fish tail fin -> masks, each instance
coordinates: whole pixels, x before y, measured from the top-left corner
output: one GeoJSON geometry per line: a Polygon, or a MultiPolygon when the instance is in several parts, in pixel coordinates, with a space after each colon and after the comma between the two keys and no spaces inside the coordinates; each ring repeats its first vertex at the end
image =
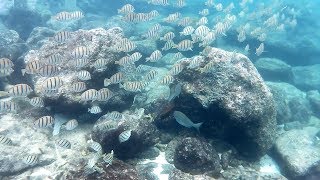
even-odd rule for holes
{"type": "Polygon", "coordinates": [[[110,86],[110,79],[106,78],[104,80],[104,85],[106,88],[109,84],[110,86]]]}
{"type": "Polygon", "coordinates": [[[25,75],[26,71],[26,69],[22,69],[21,72],[23,76],[25,75]]]}
{"type": "Polygon", "coordinates": [[[195,130],[196,128],[197,130],[200,134],[200,128],[203,123],[204,122],[199,123],[194,124],[193,128],[194,126],[195,130]]]}

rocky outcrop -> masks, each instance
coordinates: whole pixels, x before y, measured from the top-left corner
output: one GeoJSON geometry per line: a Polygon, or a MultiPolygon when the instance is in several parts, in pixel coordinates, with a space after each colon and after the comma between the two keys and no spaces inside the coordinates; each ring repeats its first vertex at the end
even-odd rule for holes
{"type": "Polygon", "coordinates": [[[274,151],[275,160],[279,163],[282,170],[287,176],[293,179],[302,179],[307,176],[311,176],[319,174],[319,169],[317,168],[320,164],[320,155],[319,146],[315,144],[316,137],[315,137],[319,129],[312,127],[307,127],[300,130],[294,130],[288,131],[281,135],[277,140],[275,144],[274,151]]]}
{"type": "Polygon", "coordinates": [[[175,167],[185,172],[192,174],[201,174],[205,173],[216,174],[220,172],[221,168],[219,156],[213,146],[204,140],[199,139],[195,138],[188,137],[181,140],[177,145],[175,149],[174,156],[174,163],[175,167]]]}
{"type": "Polygon", "coordinates": [[[309,120],[312,113],[309,102],[306,96],[306,93],[298,89],[294,86],[290,84],[286,83],[267,82],[268,87],[271,89],[275,101],[277,112],[277,123],[280,124],[292,122],[296,122],[305,123],[309,120]]]}
{"type": "Polygon", "coordinates": [[[265,154],[271,147],[275,139],[276,111],[272,94],[253,65],[247,57],[241,54],[234,53],[215,48],[210,48],[205,51],[207,56],[200,66],[200,68],[204,68],[207,63],[214,63],[208,71],[203,73],[189,68],[181,72],[178,76],[178,80],[183,86],[183,92],[175,102],[177,110],[185,113],[194,123],[199,122],[204,122],[199,131],[210,137],[219,137],[224,139],[231,143],[243,155],[249,158],[257,158],[265,154]]]}
{"type": "Polygon", "coordinates": [[[320,90],[320,81],[319,72],[320,64],[315,64],[317,65],[307,66],[298,66],[293,68],[293,79],[294,85],[303,90],[320,90]]]}
{"type": "Polygon", "coordinates": [[[273,58],[259,58],[254,64],[261,75],[265,81],[277,81],[292,82],[293,75],[292,72],[292,67],[286,63],[279,59],[273,58]]]}

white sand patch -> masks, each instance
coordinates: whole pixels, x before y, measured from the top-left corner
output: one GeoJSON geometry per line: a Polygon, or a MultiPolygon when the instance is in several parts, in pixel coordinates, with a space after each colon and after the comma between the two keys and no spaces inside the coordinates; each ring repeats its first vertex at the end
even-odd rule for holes
{"type": "Polygon", "coordinates": [[[157,167],[153,169],[153,173],[160,179],[158,180],[168,180],[169,178],[169,174],[162,174],[163,169],[162,165],[169,164],[166,160],[165,157],[165,152],[160,152],[158,158],[157,156],[155,160],[153,160],[147,159],[140,164],[146,164],[152,162],[152,163],[156,163],[157,165],[157,167]]]}
{"type": "Polygon", "coordinates": [[[281,174],[279,168],[279,166],[277,164],[270,156],[267,155],[263,156],[260,160],[260,172],[267,173],[277,174],[281,174]]]}

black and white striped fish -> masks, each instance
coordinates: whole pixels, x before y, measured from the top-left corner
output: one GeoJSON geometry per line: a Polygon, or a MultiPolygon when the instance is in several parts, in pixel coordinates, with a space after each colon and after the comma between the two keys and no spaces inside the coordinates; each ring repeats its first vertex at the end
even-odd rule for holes
{"type": "Polygon", "coordinates": [[[12,145],[12,140],[9,138],[5,136],[1,135],[0,136],[0,144],[8,145],[12,145]]]}
{"type": "Polygon", "coordinates": [[[136,52],[132,54],[131,53],[130,58],[132,62],[136,62],[136,61],[140,60],[141,56],[142,57],[141,53],[137,52],[136,52]]]}
{"type": "Polygon", "coordinates": [[[41,75],[43,77],[51,77],[57,75],[59,72],[59,68],[57,66],[53,65],[46,65],[42,66],[40,69],[39,67],[38,74],[41,75]]]}
{"type": "Polygon", "coordinates": [[[161,79],[160,84],[165,85],[171,85],[169,84],[173,83],[174,79],[174,77],[170,75],[167,75],[165,76],[161,79]]]}
{"type": "Polygon", "coordinates": [[[111,152],[107,154],[103,155],[103,161],[108,164],[111,165],[112,165],[113,160],[114,156],[114,152],[112,149],[111,152]]]}
{"type": "Polygon", "coordinates": [[[32,88],[29,85],[25,84],[17,84],[15,85],[8,90],[8,92],[9,96],[14,97],[25,97],[31,93],[32,92],[33,92],[32,88]]]}
{"type": "Polygon", "coordinates": [[[7,101],[6,104],[6,112],[14,113],[18,112],[19,108],[18,104],[12,101],[7,101]]]}
{"type": "Polygon", "coordinates": [[[71,149],[71,145],[70,141],[69,141],[65,139],[59,139],[55,141],[56,145],[57,145],[62,148],[69,149],[71,149]]]}
{"type": "Polygon", "coordinates": [[[24,156],[22,160],[25,164],[32,165],[37,164],[39,161],[39,155],[28,155],[24,156]]]}
{"type": "Polygon", "coordinates": [[[65,129],[67,130],[71,130],[75,129],[78,125],[78,121],[76,119],[72,119],[68,121],[64,126],[65,129]]]}
{"type": "Polygon", "coordinates": [[[170,71],[169,71],[171,75],[176,75],[180,73],[180,71],[181,73],[184,68],[184,65],[180,63],[179,63],[177,64],[176,64],[172,67],[170,71]]]}
{"type": "Polygon", "coordinates": [[[88,108],[88,112],[90,112],[92,114],[98,114],[102,112],[102,110],[99,106],[95,105],[90,108],[88,108]]]}
{"type": "Polygon", "coordinates": [[[40,118],[35,121],[34,120],[34,124],[33,122],[35,128],[43,128],[51,126],[54,124],[54,118],[51,116],[44,116],[40,118]]]}
{"type": "Polygon", "coordinates": [[[155,62],[162,58],[162,54],[161,51],[157,50],[156,50],[149,56],[151,57],[146,58],[146,62],[150,61],[151,62],[155,62]]]}
{"type": "Polygon", "coordinates": [[[118,9],[118,14],[126,14],[134,12],[135,8],[130,4],[125,4],[122,8],[118,9]]]}
{"type": "Polygon", "coordinates": [[[122,119],[122,113],[121,113],[117,111],[113,111],[109,113],[108,113],[105,115],[104,116],[105,118],[113,120],[118,120],[122,119]]]}
{"type": "Polygon", "coordinates": [[[128,130],[124,131],[120,134],[118,138],[120,143],[122,143],[128,141],[131,136],[131,131],[133,130],[128,130]]]}
{"type": "Polygon", "coordinates": [[[94,89],[89,89],[87,90],[81,94],[81,101],[87,102],[88,101],[95,101],[97,97],[98,93],[98,91],[94,89]]]}
{"type": "Polygon", "coordinates": [[[34,97],[30,99],[29,98],[29,102],[32,106],[37,107],[44,107],[44,100],[40,97],[34,97]]]}
{"type": "Polygon", "coordinates": [[[90,140],[86,143],[88,143],[88,147],[96,152],[100,152],[98,153],[102,152],[102,146],[100,145],[101,144],[92,140],[90,140]]]}
{"type": "Polygon", "coordinates": [[[170,32],[166,33],[162,38],[159,39],[162,40],[167,41],[172,40],[175,36],[176,35],[172,32],[170,32]]]}
{"type": "Polygon", "coordinates": [[[83,82],[76,82],[72,84],[70,88],[71,92],[76,92],[76,93],[85,91],[86,89],[87,88],[85,83],[83,82]]]}
{"type": "Polygon", "coordinates": [[[91,76],[90,72],[86,71],[87,70],[82,70],[78,72],[77,73],[78,80],[79,79],[83,81],[86,81],[91,79],[91,76]]]}
{"type": "Polygon", "coordinates": [[[26,74],[24,73],[31,74],[35,74],[39,71],[37,70],[40,69],[43,65],[43,63],[37,60],[35,60],[33,61],[27,62],[25,69],[22,69],[21,71],[23,76],[24,75],[26,74]]]}
{"type": "Polygon", "coordinates": [[[180,31],[180,35],[184,35],[187,36],[192,34],[195,30],[192,26],[186,26],[182,31],[181,33],[180,31]]]}
{"type": "Polygon", "coordinates": [[[57,42],[61,42],[59,43],[63,42],[68,41],[66,40],[70,39],[71,35],[71,32],[67,31],[61,31],[57,33],[53,36],[53,39],[57,42]]]}
{"type": "Polygon", "coordinates": [[[0,77],[3,77],[10,76],[12,73],[13,72],[15,71],[11,68],[7,68],[9,69],[0,69],[0,77]]]}
{"type": "Polygon", "coordinates": [[[104,79],[104,85],[105,87],[110,85],[111,84],[116,84],[121,83],[124,79],[124,74],[121,72],[117,72],[119,73],[116,73],[113,75],[108,79],[109,78],[104,79]]]}
{"type": "Polygon", "coordinates": [[[91,55],[92,53],[92,52],[88,47],[84,46],[79,46],[77,47],[71,52],[71,56],[74,58],[78,59],[85,58],[91,55]]]}
{"type": "Polygon", "coordinates": [[[0,58],[0,69],[9,69],[14,67],[14,65],[12,61],[10,59],[6,58],[0,58]]]}
{"type": "Polygon", "coordinates": [[[106,68],[107,65],[110,61],[107,59],[99,58],[101,59],[96,60],[91,67],[94,67],[96,69],[102,69],[106,68]]]}
{"type": "Polygon", "coordinates": [[[103,88],[99,90],[97,96],[97,101],[107,101],[112,97],[114,96],[114,93],[110,90],[107,88],[103,88]]]}
{"type": "Polygon", "coordinates": [[[56,90],[60,88],[63,84],[63,82],[61,78],[59,77],[51,77],[47,79],[42,83],[42,88],[46,90],[56,90]]]}
{"type": "Polygon", "coordinates": [[[191,50],[192,52],[193,45],[193,41],[189,40],[184,40],[182,41],[176,45],[173,46],[173,48],[176,48],[180,51],[187,51],[191,50]]]}
{"type": "Polygon", "coordinates": [[[136,81],[133,81],[129,82],[124,82],[123,85],[120,86],[123,87],[126,91],[135,92],[139,92],[143,90],[146,85],[146,83],[144,82],[136,81]]]}
{"type": "Polygon", "coordinates": [[[154,70],[150,70],[146,75],[144,79],[147,81],[151,81],[152,80],[158,75],[158,71],[154,70]]]}
{"type": "Polygon", "coordinates": [[[63,57],[59,54],[54,54],[49,56],[45,59],[45,63],[49,65],[61,65],[63,62],[63,57]]]}

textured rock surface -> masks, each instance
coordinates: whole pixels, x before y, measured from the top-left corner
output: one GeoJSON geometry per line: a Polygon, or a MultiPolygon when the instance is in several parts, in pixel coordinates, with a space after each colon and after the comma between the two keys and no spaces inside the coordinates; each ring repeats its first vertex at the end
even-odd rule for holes
{"type": "Polygon", "coordinates": [[[314,90],[312,91],[307,92],[307,98],[309,101],[312,109],[315,114],[319,117],[320,117],[320,95],[319,91],[314,90]]]}
{"type": "Polygon", "coordinates": [[[292,82],[293,75],[291,66],[281,60],[273,58],[260,58],[254,63],[257,69],[265,81],[277,81],[292,82]]]}
{"type": "Polygon", "coordinates": [[[319,74],[320,64],[316,64],[318,65],[306,66],[298,66],[293,68],[293,79],[294,85],[301,89],[306,90],[320,90],[320,78],[319,74]]]}
{"type": "Polygon", "coordinates": [[[221,168],[219,156],[213,146],[204,140],[202,140],[195,138],[188,137],[181,140],[177,145],[175,149],[174,158],[174,163],[175,167],[185,172],[193,174],[199,174],[206,173],[215,174],[220,172],[221,168]]]}
{"type": "Polygon", "coordinates": [[[93,129],[92,134],[93,139],[101,144],[105,152],[109,152],[114,149],[116,156],[120,159],[125,159],[132,158],[136,157],[140,153],[157,143],[159,139],[159,132],[155,126],[152,122],[152,119],[144,114],[144,112],[141,108],[140,110],[130,112],[128,111],[123,113],[123,118],[119,121],[114,129],[107,129],[103,128],[106,124],[111,123],[112,120],[101,117],[96,123],[93,129]],[[131,129],[131,135],[128,141],[120,143],[118,137],[123,131],[131,129]]]}
{"type": "Polygon", "coordinates": [[[293,130],[286,132],[280,136],[277,140],[275,144],[274,153],[277,158],[275,158],[281,166],[283,171],[288,177],[293,178],[301,178],[305,176],[311,175],[318,172],[319,174],[319,170],[314,172],[313,169],[320,164],[320,155],[319,146],[315,144],[315,136],[319,129],[312,127],[308,127],[301,130],[293,130]]]}
{"type": "Polygon", "coordinates": [[[254,66],[246,56],[224,51],[220,49],[213,48],[207,51],[208,55],[204,63],[211,61],[216,62],[209,73],[203,73],[190,69],[181,72],[178,76],[178,81],[184,84],[183,89],[185,93],[180,95],[179,99],[176,102],[178,111],[186,112],[188,117],[193,120],[194,123],[199,122],[205,122],[199,130],[210,136],[217,136],[227,139],[243,155],[252,158],[256,158],[264,155],[273,144],[275,137],[276,111],[272,95],[270,91],[258,73],[254,66]],[[188,107],[184,106],[188,103],[188,107]]]}
{"type": "Polygon", "coordinates": [[[306,97],[306,93],[298,89],[294,86],[290,84],[286,83],[267,82],[267,84],[271,90],[275,101],[277,112],[277,123],[280,124],[296,121],[302,122],[307,122],[309,119],[311,114],[310,105],[308,100],[306,97]]]}

